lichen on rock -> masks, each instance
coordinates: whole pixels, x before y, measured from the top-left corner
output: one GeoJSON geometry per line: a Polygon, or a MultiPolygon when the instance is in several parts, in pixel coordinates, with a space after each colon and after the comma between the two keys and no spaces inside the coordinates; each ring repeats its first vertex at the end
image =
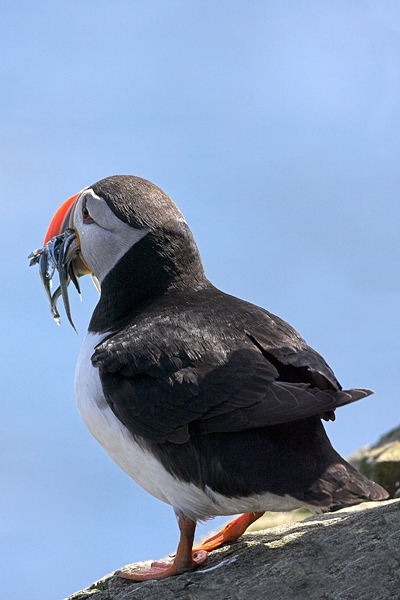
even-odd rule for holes
{"type": "Polygon", "coordinates": [[[389,493],[391,498],[395,498],[400,497],[400,426],[380,438],[376,444],[362,448],[357,451],[348,458],[349,462],[370,479],[383,486],[389,493]]]}

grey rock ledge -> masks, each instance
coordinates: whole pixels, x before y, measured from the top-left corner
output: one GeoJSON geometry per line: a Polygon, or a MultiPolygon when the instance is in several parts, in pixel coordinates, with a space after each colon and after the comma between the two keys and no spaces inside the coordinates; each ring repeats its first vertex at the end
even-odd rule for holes
{"type": "MultiPolygon", "coordinates": [[[[211,553],[203,567],[195,571],[164,580],[137,583],[121,579],[111,573],[88,588],[72,595],[66,600],[283,600],[375,600],[400,599],[400,500],[390,500],[382,503],[367,503],[254,533],[247,533],[236,542],[211,553]]],[[[133,570],[148,566],[148,562],[129,565],[133,570]]]]}

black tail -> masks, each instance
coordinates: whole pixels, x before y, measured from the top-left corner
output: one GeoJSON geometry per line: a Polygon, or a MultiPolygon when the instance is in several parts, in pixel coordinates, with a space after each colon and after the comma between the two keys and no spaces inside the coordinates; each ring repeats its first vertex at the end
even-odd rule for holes
{"type": "Polygon", "coordinates": [[[342,459],[339,456],[340,461],[330,466],[319,479],[315,481],[311,487],[304,495],[304,500],[313,506],[320,507],[346,506],[356,504],[363,501],[378,501],[387,499],[389,495],[387,491],[379,485],[371,481],[342,459]]]}
{"type": "Polygon", "coordinates": [[[356,504],[363,501],[380,501],[388,498],[389,494],[383,487],[367,478],[345,460],[335,451],[330,442],[322,425],[318,432],[320,454],[323,458],[324,467],[318,476],[304,493],[303,500],[316,507],[327,508],[335,506],[346,506],[356,504]]]}

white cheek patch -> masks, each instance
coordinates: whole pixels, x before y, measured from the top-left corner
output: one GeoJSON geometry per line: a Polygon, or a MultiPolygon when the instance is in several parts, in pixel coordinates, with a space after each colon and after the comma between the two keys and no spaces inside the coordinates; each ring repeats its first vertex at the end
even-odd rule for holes
{"type": "Polygon", "coordinates": [[[84,261],[101,283],[106,276],[133,245],[150,232],[149,228],[137,229],[120,220],[112,211],[104,200],[96,195],[92,189],[85,190],[77,203],[74,214],[74,227],[78,234],[82,256],[84,261]],[[82,201],[86,199],[86,207],[95,223],[84,223],[82,216],[82,201]]]}
{"type": "Polygon", "coordinates": [[[118,223],[122,223],[111,210],[105,200],[96,195],[90,187],[82,196],[82,201],[86,201],[86,206],[93,220],[101,227],[112,232],[117,227],[118,223]]]}

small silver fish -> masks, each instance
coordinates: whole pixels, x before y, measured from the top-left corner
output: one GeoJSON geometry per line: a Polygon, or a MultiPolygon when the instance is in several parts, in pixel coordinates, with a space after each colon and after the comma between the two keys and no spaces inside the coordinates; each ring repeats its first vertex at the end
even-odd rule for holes
{"type": "Polygon", "coordinates": [[[66,228],[60,235],[55,236],[49,240],[45,246],[32,252],[28,257],[30,260],[30,266],[38,264],[40,276],[47,296],[50,302],[51,313],[57,324],[60,325],[60,315],[57,308],[57,301],[60,296],[62,297],[67,317],[72,327],[76,331],[71,315],[68,293],[68,287],[71,281],[76,288],[81,298],[81,293],[78,279],[81,274],[78,259],[80,254],[80,250],[74,230],[70,228],[66,228]],[[53,294],[51,292],[52,280],[57,269],[59,277],[59,285],[53,294]]]}

